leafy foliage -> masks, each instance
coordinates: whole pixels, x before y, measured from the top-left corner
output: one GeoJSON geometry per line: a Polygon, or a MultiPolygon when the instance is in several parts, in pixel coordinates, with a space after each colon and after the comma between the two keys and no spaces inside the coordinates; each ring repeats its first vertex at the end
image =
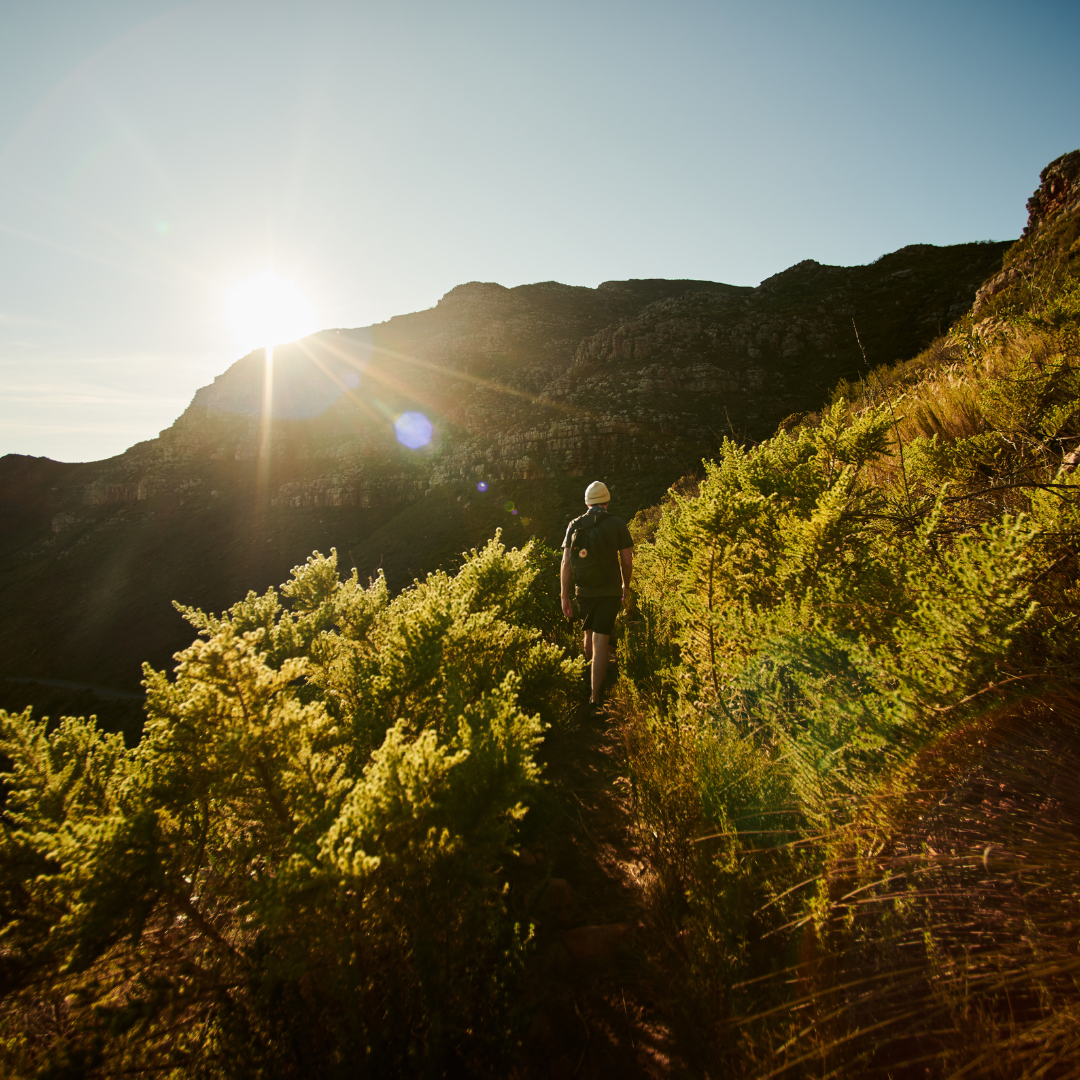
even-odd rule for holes
{"type": "Polygon", "coordinates": [[[220,616],[184,611],[201,636],[178,656],[174,678],[147,668],[148,718],[143,739],[132,751],[85,720],[64,719],[53,732],[29,714],[0,714],[0,746],[11,762],[2,832],[5,1072],[9,1075],[105,1075],[161,1069],[206,1076],[422,1073],[495,1062],[511,1035],[500,991],[518,965],[530,931],[510,923],[503,900],[502,867],[539,774],[533,756],[545,725],[560,719],[580,668],[555,634],[554,554],[536,545],[508,552],[496,538],[452,576],[437,573],[391,600],[384,582],[339,581],[335,557],[312,556],[281,589],[249,595],[220,616]]]}
{"type": "Polygon", "coordinates": [[[1075,467],[1080,439],[1080,317],[1076,269],[1057,257],[1045,271],[1036,252],[1029,267],[1037,284],[978,324],[968,319],[915,360],[842,385],[825,412],[786,424],[774,437],[748,449],[727,441],[719,459],[633,525],[639,541],[635,589],[640,618],[628,630],[616,711],[628,748],[638,832],[654,866],[653,913],[674,954],[670,1015],[691,1061],[707,1072],[725,1066],[746,1073],[923,1075],[927,1060],[988,1075],[1032,1075],[1071,1060],[1076,970],[1064,936],[1080,879],[1080,858],[1071,824],[1077,795],[1056,764],[1074,755],[1080,489],[1075,467]]]}

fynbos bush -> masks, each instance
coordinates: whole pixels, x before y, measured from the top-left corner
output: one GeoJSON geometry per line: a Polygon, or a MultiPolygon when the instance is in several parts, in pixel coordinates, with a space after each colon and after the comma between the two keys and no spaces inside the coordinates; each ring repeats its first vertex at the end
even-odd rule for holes
{"type": "MultiPolygon", "coordinates": [[[[965,931],[1000,888],[963,889],[987,845],[1006,845],[1016,869],[1016,839],[996,816],[980,838],[974,815],[951,810],[930,823],[926,808],[996,782],[1012,801],[1019,783],[1033,818],[1040,788],[1047,817],[1074,811],[1049,759],[1026,746],[1024,780],[1005,775],[1001,732],[1023,714],[1038,718],[1040,752],[1072,756],[1074,701],[1054,689],[1076,679],[1076,582],[1080,485],[1060,449],[1080,442],[1080,391],[1075,334],[1026,326],[1009,339],[968,336],[969,366],[956,392],[974,407],[982,431],[927,437],[904,416],[905,398],[851,409],[841,397],[825,413],[748,450],[729,442],[692,492],[670,495],[660,512],[640,521],[636,592],[641,618],[629,628],[618,710],[628,750],[639,833],[653,865],[654,915],[674,950],[671,1013],[688,1055],[701,1068],[822,1075],[875,1067],[899,1076],[900,1062],[993,1062],[1008,1036],[1003,1002],[1024,1000],[1007,1058],[1041,1067],[1034,1031],[1065,1031],[1077,1004],[1065,991],[1075,967],[1056,944],[1066,920],[1047,916],[1047,906],[1015,901],[1002,921],[998,958],[971,954],[989,940],[965,931]],[[1020,705],[1032,692],[1057,695],[1058,705],[1020,705]],[[1024,951],[1054,958],[1023,975],[1024,951]],[[991,970],[1008,971],[1007,991],[990,987],[991,970]],[[942,1024],[955,1024],[968,1042],[943,1034],[942,1024]],[[931,985],[942,999],[929,1009],[931,985]]],[[[1065,853],[1058,827],[1027,873],[1033,887],[1065,895],[1080,884],[1080,845],[1065,853]]],[[[922,425],[931,396],[907,387],[922,425]]]]}
{"type": "Polygon", "coordinates": [[[53,732],[29,715],[0,715],[0,748],[11,760],[0,845],[6,1076],[165,1071],[187,1076],[388,1075],[493,1065],[510,1035],[505,989],[519,963],[530,928],[512,925],[504,905],[502,866],[538,775],[533,755],[545,725],[561,715],[579,669],[552,634],[554,555],[535,545],[507,552],[496,538],[452,576],[437,573],[391,600],[383,582],[340,581],[335,556],[310,558],[281,589],[247,597],[220,617],[185,611],[201,636],[178,656],[174,678],[147,668],[148,718],[142,742],[132,751],[85,720],[65,719],[53,732]]]}

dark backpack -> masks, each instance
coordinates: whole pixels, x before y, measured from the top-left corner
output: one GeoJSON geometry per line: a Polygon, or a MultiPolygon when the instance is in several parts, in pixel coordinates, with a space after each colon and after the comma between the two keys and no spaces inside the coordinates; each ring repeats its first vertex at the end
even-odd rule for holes
{"type": "Polygon", "coordinates": [[[601,527],[606,514],[589,512],[579,519],[571,534],[570,543],[571,566],[575,583],[578,587],[595,588],[610,584],[612,565],[613,545],[606,530],[601,527]]]}

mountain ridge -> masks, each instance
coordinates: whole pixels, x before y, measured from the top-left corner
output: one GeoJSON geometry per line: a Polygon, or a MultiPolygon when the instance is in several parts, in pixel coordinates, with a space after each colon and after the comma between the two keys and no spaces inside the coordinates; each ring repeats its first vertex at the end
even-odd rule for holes
{"type": "Polygon", "coordinates": [[[276,584],[314,549],[334,548],[366,578],[382,567],[394,588],[455,558],[503,526],[511,544],[535,535],[555,544],[580,500],[581,477],[605,479],[624,517],[651,503],[728,437],[745,442],[766,437],[786,415],[819,408],[837,381],[864,368],[852,321],[873,363],[912,356],[970,307],[979,285],[999,268],[1007,242],[947,246],[909,245],[862,267],[830,267],[806,259],[752,287],[694,280],[643,279],[605,282],[594,289],[548,282],[510,287],[475,281],[453,287],[433,307],[358,329],[330,329],[274,351],[270,424],[262,422],[266,367],[262,350],[245,355],[203,388],[169,428],[109,460],[66,464],[12,455],[0,459],[0,583],[10,600],[0,617],[0,633],[7,644],[3,673],[135,688],[142,659],[163,665],[190,633],[169,601],[219,610],[246,590],[276,584]],[[407,409],[424,412],[434,424],[431,445],[410,451],[395,440],[393,420],[407,409]]]}

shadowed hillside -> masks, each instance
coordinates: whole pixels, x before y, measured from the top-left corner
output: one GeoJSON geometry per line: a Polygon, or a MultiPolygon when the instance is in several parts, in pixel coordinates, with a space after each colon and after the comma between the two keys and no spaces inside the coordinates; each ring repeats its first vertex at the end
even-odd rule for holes
{"type": "Polygon", "coordinates": [[[382,565],[393,588],[485,541],[502,525],[511,544],[535,535],[553,543],[580,503],[583,478],[605,478],[624,517],[652,503],[728,436],[747,442],[765,437],[789,414],[818,408],[840,377],[857,378],[863,364],[851,325],[854,319],[872,364],[909,358],[969,308],[980,283],[1000,268],[1005,243],[910,246],[863,267],[843,268],[803,262],[751,289],[697,281],[612,281],[592,289],[545,283],[514,288],[474,282],[454,288],[433,308],[360,330],[328,330],[276,351],[269,386],[264,353],[251,353],[202,390],[170,429],[106,462],[68,464],[13,455],[0,459],[0,633],[5,645],[2,675],[61,678],[123,688],[137,688],[142,660],[164,665],[190,634],[169,601],[220,609],[247,590],[280,582],[311,550],[337,548],[343,567],[356,566],[364,579],[382,565]],[[395,440],[393,419],[408,409],[423,412],[434,424],[433,441],[417,451],[395,440]]]}

